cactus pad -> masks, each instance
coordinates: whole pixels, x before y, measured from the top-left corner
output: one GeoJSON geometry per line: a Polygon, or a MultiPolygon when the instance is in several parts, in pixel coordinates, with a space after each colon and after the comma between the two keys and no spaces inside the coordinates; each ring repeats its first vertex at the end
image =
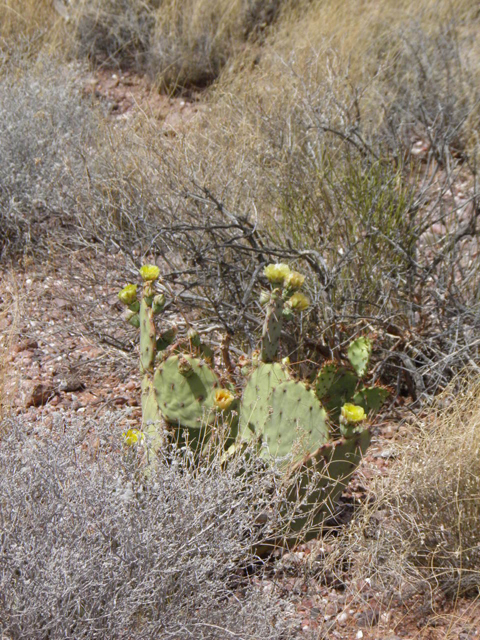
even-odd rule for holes
{"type": "Polygon", "coordinates": [[[253,371],[244,389],[240,407],[239,431],[241,439],[246,440],[250,440],[254,434],[259,437],[263,431],[263,427],[270,410],[270,402],[269,398],[271,391],[281,383],[289,380],[289,376],[287,368],[277,363],[270,364],[266,363],[261,363],[253,371]]]}
{"type": "Polygon", "coordinates": [[[283,310],[283,300],[278,289],[276,289],[272,292],[270,301],[267,307],[266,315],[263,327],[261,343],[261,360],[264,362],[272,362],[277,355],[282,326],[283,318],[282,314],[283,310]]]}
{"type": "Polygon", "coordinates": [[[372,349],[372,343],[368,338],[360,337],[350,343],[347,354],[350,362],[355,371],[360,378],[363,377],[366,372],[372,349]]]}
{"type": "Polygon", "coordinates": [[[157,401],[152,381],[150,376],[147,373],[142,380],[141,391],[142,421],[142,430],[149,438],[152,448],[156,451],[160,448],[163,442],[162,427],[162,416],[157,401]]]}
{"type": "Polygon", "coordinates": [[[330,388],[336,380],[339,368],[337,364],[333,362],[325,364],[319,372],[315,381],[316,389],[315,388],[317,397],[321,400],[327,397],[330,388]]]}
{"type": "Polygon", "coordinates": [[[272,390],[269,397],[270,411],[265,423],[263,436],[264,444],[263,456],[282,459],[288,465],[301,459],[327,442],[329,435],[326,412],[313,391],[307,389],[303,383],[292,381],[282,383],[272,390]]]}
{"type": "Polygon", "coordinates": [[[153,365],[155,360],[156,350],[156,330],[152,311],[146,303],[145,299],[143,298],[140,305],[140,363],[142,372],[153,371],[153,365]]]}
{"type": "Polygon", "coordinates": [[[362,406],[367,413],[374,413],[378,411],[384,403],[390,394],[390,391],[384,387],[376,386],[378,387],[362,388],[354,395],[353,400],[354,404],[362,406]]]}
{"type": "Polygon", "coordinates": [[[337,421],[340,414],[340,408],[353,397],[358,381],[357,375],[353,372],[335,363],[328,363],[323,366],[318,375],[315,382],[315,391],[317,396],[322,402],[334,421],[337,421]]]}
{"type": "MultiPolygon", "coordinates": [[[[326,444],[291,469],[292,485],[289,494],[289,501],[294,501],[298,505],[295,516],[290,525],[292,532],[303,533],[305,541],[318,536],[325,520],[334,513],[334,503],[348,483],[352,474],[357,467],[370,442],[370,431],[365,429],[349,440],[343,439],[326,444]]],[[[288,543],[298,543],[298,539],[293,536],[288,543]]]]}
{"type": "Polygon", "coordinates": [[[220,385],[216,374],[203,362],[189,355],[181,356],[174,355],[170,357],[157,367],[153,380],[157,401],[161,412],[170,423],[193,429],[199,429],[210,419],[215,415],[214,409],[215,391],[220,385]],[[186,378],[179,369],[180,360],[186,360],[191,366],[191,373],[186,378]]]}

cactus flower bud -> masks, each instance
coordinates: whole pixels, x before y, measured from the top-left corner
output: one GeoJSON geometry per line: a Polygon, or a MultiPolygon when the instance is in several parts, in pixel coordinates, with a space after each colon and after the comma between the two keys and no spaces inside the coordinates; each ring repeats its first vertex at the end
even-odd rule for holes
{"type": "Polygon", "coordinates": [[[235,397],[229,390],[225,389],[218,389],[215,393],[215,398],[214,403],[216,407],[223,411],[228,409],[232,403],[235,397]]]}
{"type": "Polygon", "coordinates": [[[198,332],[194,329],[190,329],[187,334],[187,336],[192,346],[196,347],[200,347],[201,343],[200,336],[198,332]]]}
{"type": "Polygon", "coordinates": [[[294,271],[289,274],[285,281],[285,285],[291,289],[295,290],[301,288],[305,280],[305,276],[298,272],[294,271]]]}
{"type": "Polygon", "coordinates": [[[155,281],[160,275],[160,270],[158,266],[150,264],[148,264],[141,267],[139,271],[142,278],[145,282],[155,281]]]}
{"type": "Polygon", "coordinates": [[[273,284],[284,284],[286,280],[291,274],[290,269],[287,264],[283,263],[271,263],[264,268],[264,273],[268,280],[273,284]]]}
{"type": "Polygon", "coordinates": [[[154,288],[151,281],[147,281],[144,287],[144,299],[147,306],[152,307],[153,301],[155,294],[154,288]]]}
{"type": "Polygon", "coordinates": [[[298,311],[304,311],[309,306],[310,302],[308,298],[302,293],[297,291],[290,298],[287,303],[291,309],[298,311]]]}
{"type": "Polygon", "coordinates": [[[162,293],[155,296],[154,297],[152,303],[152,310],[154,314],[158,314],[159,313],[163,310],[166,303],[165,295],[162,293]]]}
{"type": "Polygon", "coordinates": [[[139,314],[134,311],[130,310],[127,310],[124,314],[123,316],[126,321],[132,326],[136,328],[140,328],[140,321],[139,314]]]}
{"type": "Polygon", "coordinates": [[[366,419],[366,414],[363,407],[349,403],[345,403],[341,409],[341,418],[344,422],[351,423],[355,423],[360,422],[366,419]]]}
{"type": "Polygon", "coordinates": [[[283,308],[282,313],[282,317],[286,320],[288,321],[292,319],[293,315],[293,313],[291,307],[287,306],[283,308]]]}
{"type": "Polygon", "coordinates": [[[183,356],[182,355],[179,359],[178,364],[178,369],[181,375],[187,378],[189,377],[194,373],[192,365],[188,360],[188,359],[183,356]]]}
{"type": "Polygon", "coordinates": [[[130,429],[126,432],[122,433],[122,436],[124,440],[124,444],[128,446],[132,446],[135,444],[143,444],[145,438],[143,433],[136,429],[130,429]]]}
{"type": "Polygon", "coordinates": [[[264,306],[270,301],[271,297],[271,296],[270,292],[263,290],[262,290],[260,294],[259,299],[261,305],[264,306]]]}
{"type": "Polygon", "coordinates": [[[128,284],[118,293],[118,297],[122,303],[126,305],[130,305],[134,303],[137,299],[137,285],[132,284],[128,284]]]}

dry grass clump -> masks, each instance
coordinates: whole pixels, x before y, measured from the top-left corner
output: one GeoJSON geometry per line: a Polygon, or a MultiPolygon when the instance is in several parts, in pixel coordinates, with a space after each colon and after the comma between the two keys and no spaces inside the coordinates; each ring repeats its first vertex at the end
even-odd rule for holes
{"type": "Polygon", "coordinates": [[[180,2],[176,0],[107,0],[79,0],[71,11],[80,53],[100,63],[108,65],[133,66],[141,70],[147,70],[158,83],[173,91],[191,87],[203,87],[215,80],[229,59],[239,52],[251,36],[257,36],[277,17],[284,0],[270,0],[266,2],[254,0],[191,0],[180,2]]]}
{"type": "Polygon", "coordinates": [[[480,533],[478,525],[480,515],[480,384],[465,380],[460,394],[450,389],[441,397],[436,409],[417,424],[417,431],[410,431],[407,439],[398,448],[398,457],[387,478],[382,480],[372,489],[373,505],[366,506],[363,513],[354,526],[349,551],[361,552],[358,561],[360,571],[364,574],[372,568],[375,579],[394,593],[406,587],[415,591],[426,587],[439,588],[451,596],[462,595],[478,595],[480,587],[480,533]]]}
{"type": "Polygon", "coordinates": [[[55,9],[55,4],[61,2],[61,0],[52,1],[48,0],[2,0],[0,7],[0,76],[3,65],[15,59],[26,58],[34,59],[41,50],[48,50],[58,56],[62,50],[67,46],[68,40],[65,36],[65,26],[63,20],[55,9]]]}
{"type": "Polygon", "coordinates": [[[1,545],[0,564],[0,631],[13,640],[74,637],[78,638],[145,639],[155,637],[222,639],[228,637],[266,639],[291,638],[285,603],[258,586],[262,565],[257,566],[257,580],[247,577],[257,561],[251,546],[261,541],[269,528],[259,523],[259,516],[276,503],[268,493],[272,478],[247,455],[225,469],[218,458],[198,470],[190,452],[167,447],[145,483],[140,480],[135,453],[123,449],[114,414],[96,425],[67,421],[60,414],[53,432],[12,420],[1,445],[0,510],[1,545]],[[91,451],[81,434],[93,428],[98,440],[91,451]]]}

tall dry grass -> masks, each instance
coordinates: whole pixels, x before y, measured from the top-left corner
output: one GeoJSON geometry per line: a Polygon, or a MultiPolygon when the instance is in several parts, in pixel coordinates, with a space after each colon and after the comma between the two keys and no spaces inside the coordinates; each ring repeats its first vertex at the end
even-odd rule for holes
{"type": "Polygon", "coordinates": [[[33,61],[41,50],[46,50],[53,55],[63,57],[68,41],[65,31],[65,24],[64,20],[54,7],[54,2],[47,0],[1,0],[0,5],[0,72],[3,65],[11,59],[31,58],[33,61]]]}
{"type": "Polygon", "coordinates": [[[265,2],[257,0],[189,0],[182,2],[175,0],[107,0],[79,0],[72,9],[71,14],[80,53],[101,64],[109,66],[131,66],[149,73],[156,83],[171,92],[192,88],[201,88],[213,82],[232,58],[241,53],[250,39],[257,40],[265,30],[277,17],[282,6],[288,0],[269,0],[265,2]]]}
{"type": "Polygon", "coordinates": [[[434,409],[415,422],[405,434],[403,441],[394,445],[395,460],[387,477],[381,478],[370,490],[371,501],[366,505],[353,525],[343,552],[353,558],[364,578],[367,572],[376,584],[393,595],[408,594],[441,590],[451,597],[470,595],[478,596],[480,585],[480,535],[478,525],[480,514],[480,388],[477,374],[467,371],[463,380],[450,388],[439,398],[434,409]]]}

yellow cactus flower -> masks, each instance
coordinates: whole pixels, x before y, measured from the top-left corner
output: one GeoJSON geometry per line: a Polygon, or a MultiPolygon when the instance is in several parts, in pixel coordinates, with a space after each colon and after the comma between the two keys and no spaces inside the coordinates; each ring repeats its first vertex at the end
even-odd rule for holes
{"type": "Polygon", "coordinates": [[[132,304],[136,301],[137,297],[137,285],[132,284],[128,284],[118,293],[118,297],[122,303],[128,305],[132,304]]]}
{"type": "Polygon", "coordinates": [[[142,278],[146,282],[150,281],[154,281],[158,278],[160,274],[160,270],[158,266],[150,264],[148,264],[141,267],[139,271],[142,278]]]}
{"type": "Polygon", "coordinates": [[[297,291],[291,297],[288,301],[288,305],[294,310],[299,311],[303,311],[309,307],[310,303],[308,298],[302,293],[297,291]]]}
{"type": "Polygon", "coordinates": [[[126,432],[122,433],[123,438],[124,440],[124,444],[128,446],[132,446],[137,443],[142,444],[144,441],[144,434],[140,430],[134,429],[130,429],[126,432]]]}
{"type": "Polygon", "coordinates": [[[264,268],[264,273],[268,280],[273,284],[284,284],[286,280],[290,275],[291,271],[287,264],[283,263],[271,263],[264,268]]]}
{"type": "Polygon", "coordinates": [[[298,272],[294,271],[287,277],[284,284],[292,289],[300,289],[305,281],[305,276],[298,272]]]}
{"type": "Polygon", "coordinates": [[[366,414],[363,407],[350,403],[346,403],[341,409],[341,416],[344,421],[348,423],[355,423],[360,422],[366,419],[366,414]]]}
{"type": "Polygon", "coordinates": [[[225,389],[220,389],[215,392],[215,398],[214,403],[216,407],[223,411],[228,409],[232,403],[235,397],[229,390],[225,389]]]}

